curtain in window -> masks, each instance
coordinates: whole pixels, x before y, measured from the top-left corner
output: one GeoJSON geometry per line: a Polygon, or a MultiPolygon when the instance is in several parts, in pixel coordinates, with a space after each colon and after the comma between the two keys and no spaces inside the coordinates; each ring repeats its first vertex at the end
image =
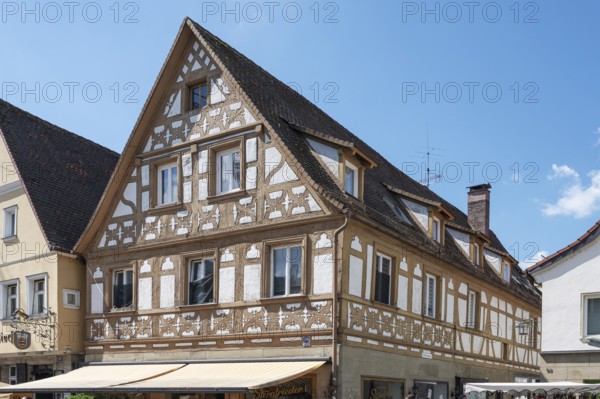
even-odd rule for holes
{"type": "Polygon", "coordinates": [[[133,286],[131,282],[131,278],[128,278],[129,282],[119,281],[115,284],[114,289],[114,307],[119,308],[132,306],[133,286]]]}
{"type": "Polygon", "coordinates": [[[190,282],[189,286],[190,300],[190,304],[200,304],[209,303],[213,302],[213,275],[212,273],[208,275],[190,282]]]}

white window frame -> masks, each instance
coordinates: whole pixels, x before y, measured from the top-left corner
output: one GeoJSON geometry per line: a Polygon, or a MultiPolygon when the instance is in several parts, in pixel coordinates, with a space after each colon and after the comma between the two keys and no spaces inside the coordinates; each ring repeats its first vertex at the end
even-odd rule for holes
{"type": "Polygon", "coordinates": [[[17,285],[16,305],[16,309],[19,309],[20,305],[19,297],[20,289],[19,279],[12,279],[10,280],[2,281],[0,284],[0,319],[6,320],[11,319],[13,313],[8,314],[7,310],[8,300],[8,289],[10,286],[17,285]]]}
{"type": "Polygon", "coordinates": [[[510,283],[511,275],[511,271],[510,264],[507,262],[503,262],[502,275],[504,281],[508,283],[509,281],[510,283]]]}
{"type": "Polygon", "coordinates": [[[216,195],[220,195],[225,194],[232,192],[240,191],[242,187],[242,170],[243,164],[241,148],[238,146],[215,152],[216,170],[217,170],[216,177],[216,195]],[[236,153],[238,153],[239,163],[239,180],[237,183],[238,187],[233,189],[234,183],[234,177],[233,160],[231,165],[232,169],[230,170],[231,186],[226,188],[222,187],[222,178],[223,170],[221,160],[222,157],[226,155],[232,155],[236,153]]]}
{"type": "Polygon", "coordinates": [[[427,274],[426,275],[425,300],[425,306],[424,313],[426,317],[436,318],[437,312],[437,277],[433,275],[427,274]],[[432,312],[429,312],[430,306],[429,307],[430,295],[430,290],[433,290],[432,295],[432,301],[431,308],[432,312]],[[433,288],[430,287],[429,281],[433,281],[433,288]]]}
{"type": "Polygon", "coordinates": [[[583,303],[583,315],[582,313],[583,326],[582,337],[595,336],[599,336],[600,334],[588,334],[588,300],[593,299],[600,299],[600,293],[596,293],[592,294],[584,294],[582,295],[583,303]]]}
{"type": "Polygon", "coordinates": [[[158,206],[162,206],[176,204],[179,202],[179,170],[177,162],[170,163],[158,166],[156,170],[157,172],[157,202],[158,206]],[[168,195],[171,197],[169,201],[164,201],[162,194],[163,194],[163,183],[164,183],[162,175],[164,170],[169,170],[168,177],[168,195]],[[172,192],[173,187],[172,176],[172,169],[175,168],[176,173],[175,192],[172,192]]]}
{"type": "MultiPolygon", "coordinates": [[[[387,302],[381,302],[376,299],[376,302],[388,305],[392,305],[391,304],[393,281],[393,260],[391,257],[378,252],[376,254],[376,274],[379,270],[379,272],[383,273],[383,259],[387,259],[389,262],[389,272],[388,274],[390,279],[390,283],[388,289],[387,302]]],[[[378,288],[376,275],[375,277],[375,285],[374,294],[377,298],[377,292],[378,288]]]]}
{"type": "Polygon", "coordinates": [[[344,188],[345,192],[351,195],[356,198],[360,197],[359,196],[359,178],[358,180],[359,171],[358,167],[347,161],[345,162],[344,177],[344,188]],[[352,186],[350,191],[346,183],[347,183],[346,174],[348,169],[352,170],[354,176],[352,180],[352,186]]]}
{"type": "Polygon", "coordinates": [[[190,260],[189,265],[188,271],[187,292],[187,305],[198,305],[211,304],[216,302],[216,293],[214,288],[215,284],[214,284],[216,276],[216,266],[217,266],[215,258],[211,257],[207,257],[203,258],[199,258],[190,260]],[[206,261],[208,260],[212,261],[213,289],[212,299],[208,302],[196,303],[192,303],[191,298],[190,286],[193,281],[192,279],[193,273],[193,269],[196,264],[202,264],[203,269],[204,267],[203,275],[206,275],[206,261]]]}
{"type": "Polygon", "coordinates": [[[48,304],[48,275],[45,273],[39,274],[26,277],[27,285],[27,306],[26,313],[30,316],[42,316],[47,314],[48,304]],[[44,280],[43,303],[42,305],[44,310],[39,313],[34,312],[35,297],[38,293],[34,290],[36,290],[35,283],[40,280],[44,280]]]}
{"type": "Polygon", "coordinates": [[[121,309],[121,307],[117,308],[115,305],[115,289],[117,278],[117,274],[123,272],[131,271],[131,286],[132,294],[131,292],[132,302],[129,307],[123,307],[126,308],[133,308],[135,301],[135,292],[133,284],[135,279],[134,272],[132,267],[127,267],[125,268],[116,269],[112,271],[112,281],[111,292],[112,290],[111,307],[114,308],[121,309]]]}
{"type": "Polygon", "coordinates": [[[15,365],[9,365],[8,378],[8,384],[11,385],[16,385],[17,383],[17,366],[15,365]]]}
{"type": "Polygon", "coordinates": [[[433,217],[432,230],[432,236],[435,242],[441,243],[441,222],[439,218],[433,217]]]}
{"type": "Polygon", "coordinates": [[[200,110],[204,108],[209,105],[210,97],[210,90],[211,86],[208,81],[204,80],[190,86],[189,87],[189,110],[192,111],[196,110],[200,110]],[[199,88],[199,100],[198,107],[194,107],[193,96],[194,98],[194,89],[199,88]],[[205,104],[201,104],[202,92],[202,86],[206,86],[206,99],[205,104]]]}
{"type": "Polygon", "coordinates": [[[18,213],[18,209],[17,205],[13,205],[4,209],[4,222],[3,239],[9,239],[17,237],[18,213]]]}
{"type": "Polygon", "coordinates": [[[270,297],[277,297],[298,296],[303,294],[303,287],[305,275],[304,252],[304,248],[302,244],[298,243],[299,244],[281,245],[270,247],[270,292],[269,290],[270,297]],[[280,249],[286,249],[286,259],[285,270],[286,274],[285,279],[285,294],[281,295],[275,295],[274,292],[275,287],[274,260],[274,251],[280,249]],[[291,256],[291,248],[300,248],[300,268],[301,266],[300,275],[301,283],[300,292],[296,293],[290,293],[290,285],[291,277],[290,270],[292,262],[290,262],[291,256]]]}
{"type": "Polygon", "coordinates": [[[477,316],[478,309],[477,308],[477,292],[470,290],[468,292],[468,305],[467,314],[466,327],[471,328],[476,328],[477,316]]]}
{"type": "Polygon", "coordinates": [[[63,289],[63,306],[66,308],[75,309],[79,309],[80,307],[80,292],[79,290],[69,289],[63,289]],[[75,298],[75,304],[69,304],[69,295],[73,295],[75,298]]]}

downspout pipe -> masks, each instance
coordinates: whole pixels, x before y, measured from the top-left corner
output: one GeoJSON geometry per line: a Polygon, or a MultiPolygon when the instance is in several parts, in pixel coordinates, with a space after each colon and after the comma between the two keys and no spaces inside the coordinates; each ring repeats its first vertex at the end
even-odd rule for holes
{"type": "Polygon", "coordinates": [[[337,394],[337,384],[338,342],[338,319],[341,315],[338,309],[338,299],[339,295],[338,288],[338,266],[340,271],[342,271],[343,263],[343,251],[338,251],[338,247],[340,247],[338,239],[339,234],[348,226],[351,215],[351,212],[347,208],[342,210],[345,217],[344,222],[339,228],[335,230],[333,238],[333,255],[334,259],[333,276],[333,288],[332,311],[333,314],[332,323],[333,334],[332,339],[333,346],[332,355],[332,381],[331,385],[333,390],[331,398],[336,398],[337,394]],[[342,257],[338,258],[339,254],[342,257]]]}

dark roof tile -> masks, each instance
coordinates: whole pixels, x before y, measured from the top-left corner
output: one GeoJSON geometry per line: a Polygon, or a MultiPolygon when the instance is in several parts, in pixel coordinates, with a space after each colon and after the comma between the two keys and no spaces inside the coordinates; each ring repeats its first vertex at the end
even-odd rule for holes
{"type": "Polygon", "coordinates": [[[3,136],[8,149],[50,247],[66,251],[71,251],[89,222],[119,157],[117,153],[39,118],[0,99],[0,132],[3,136]]]}

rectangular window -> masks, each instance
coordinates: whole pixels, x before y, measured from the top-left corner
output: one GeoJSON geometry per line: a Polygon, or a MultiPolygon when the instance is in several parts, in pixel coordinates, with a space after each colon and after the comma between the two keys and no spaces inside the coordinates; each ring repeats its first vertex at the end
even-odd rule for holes
{"type": "Polygon", "coordinates": [[[17,236],[17,206],[13,206],[4,209],[4,231],[3,238],[9,238],[17,236]]]}
{"type": "Polygon", "coordinates": [[[202,108],[206,106],[208,102],[208,86],[207,82],[203,82],[190,88],[190,109],[194,110],[202,108]]]}
{"type": "Polygon", "coordinates": [[[10,368],[9,369],[8,382],[10,385],[14,385],[17,384],[17,369],[16,365],[12,365],[8,367],[10,368]]]}
{"type": "Polygon", "coordinates": [[[285,296],[289,295],[300,294],[302,289],[302,248],[299,246],[286,246],[288,247],[273,248],[271,252],[271,296],[285,296]]]}
{"type": "Polygon", "coordinates": [[[437,242],[438,242],[439,244],[441,235],[440,230],[440,220],[436,218],[433,218],[433,239],[437,242]]]}
{"type": "Polygon", "coordinates": [[[510,266],[508,263],[504,263],[503,266],[503,278],[505,282],[510,282],[510,266]]]}
{"type": "Polygon", "coordinates": [[[113,308],[124,308],[132,306],[133,294],[133,271],[130,269],[125,269],[123,270],[119,270],[114,272],[113,279],[113,308]]]}
{"type": "Polygon", "coordinates": [[[468,304],[467,323],[466,328],[476,328],[477,305],[477,294],[473,291],[469,291],[468,296],[468,304]]]}
{"type": "Polygon", "coordinates": [[[391,295],[392,267],[392,259],[389,257],[378,253],[376,256],[376,266],[375,289],[375,301],[386,304],[390,304],[391,295]]]}
{"type": "Polygon", "coordinates": [[[6,286],[6,301],[5,318],[9,319],[18,308],[18,289],[17,284],[14,284],[6,286]]]}
{"type": "Polygon", "coordinates": [[[39,279],[33,281],[33,303],[31,313],[32,315],[43,314],[45,311],[45,295],[46,297],[45,288],[45,279],[39,279]]]}
{"type": "Polygon", "coordinates": [[[480,265],[480,249],[479,244],[474,244],[474,262],[476,265],[480,265]]]}
{"type": "Polygon", "coordinates": [[[600,296],[595,297],[591,297],[585,298],[585,335],[596,335],[600,334],[600,296]]]}
{"type": "Polygon", "coordinates": [[[157,168],[158,186],[157,198],[159,206],[163,205],[174,204],[178,202],[178,169],[176,163],[166,164],[157,168]]]}
{"type": "Polygon", "coordinates": [[[230,192],[235,191],[240,189],[240,173],[241,165],[240,150],[238,146],[234,148],[218,152],[216,155],[217,173],[216,190],[217,195],[224,194],[230,192]]]}
{"type": "Polygon", "coordinates": [[[425,316],[434,318],[436,317],[437,285],[437,278],[431,275],[427,275],[426,280],[425,305],[425,316]]]}
{"type": "Polygon", "coordinates": [[[203,259],[201,260],[195,260],[191,261],[189,271],[188,302],[190,304],[197,304],[214,303],[214,294],[213,290],[214,284],[214,259],[203,259]]]}
{"type": "Polygon", "coordinates": [[[351,164],[346,161],[344,170],[345,190],[347,193],[357,198],[358,198],[358,168],[351,164]]]}

